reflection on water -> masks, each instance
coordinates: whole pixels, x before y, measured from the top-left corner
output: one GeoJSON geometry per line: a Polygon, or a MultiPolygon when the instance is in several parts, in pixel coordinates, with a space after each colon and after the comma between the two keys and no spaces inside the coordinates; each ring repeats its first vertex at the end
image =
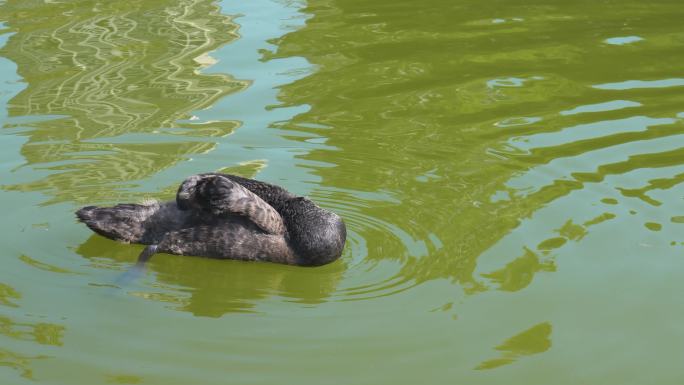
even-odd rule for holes
{"type": "MultiPolygon", "coordinates": [[[[356,211],[346,213],[350,218],[366,218],[366,223],[351,222],[352,233],[363,239],[368,260],[400,260],[400,274],[419,283],[444,277],[455,281],[472,293],[489,289],[477,273],[478,257],[498,243],[540,209],[552,204],[587,206],[573,191],[595,194],[621,191],[623,198],[637,191],[625,189],[621,181],[609,188],[599,185],[613,175],[624,175],[643,169],[657,170],[681,164],[681,122],[672,108],[654,112],[650,97],[631,93],[629,97],[613,90],[680,86],[676,78],[653,81],[620,81],[598,84],[581,73],[590,64],[593,72],[613,71],[613,78],[638,76],[633,73],[618,73],[609,60],[631,54],[624,51],[605,52],[598,39],[593,47],[584,42],[592,36],[582,32],[559,44],[564,28],[556,22],[572,23],[583,11],[564,7],[561,15],[542,7],[525,7],[526,16],[478,22],[479,6],[462,4],[447,10],[438,1],[422,4],[419,13],[395,11],[412,5],[404,1],[396,9],[373,3],[311,1],[307,10],[314,15],[307,27],[284,36],[274,57],[303,56],[320,67],[316,73],[282,88],[281,98],[289,103],[307,103],[312,109],[294,118],[287,127],[326,138],[326,143],[339,151],[312,151],[305,158],[333,163],[337,167],[316,169],[322,180],[320,189],[345,189],[352,192],[346,197],[337,196],[336,206],[356,211]],[[520,35],[531,30],[554,37],[530,47],[518,47],[520,35]],[[382,202],[367,200],[357,205],[355,197],[381,192],[392,198],[382,202]],[[450,36],[445,30],[464,32],[450,36]],[[449,20],[450,29],[438,22],[449,20]],[[600,51],[603,59],[594,61],[600,51]]],[[[540,260],[536,255],[560,251],[571,237],[555,235],[550,231],[534,231],[535,237],[519,246],[525,253],[502,268],[481,273],[503,290],[515,291],[526,287],[537,273],[556,271],[552,259],[540,260]]],[[[562,220],[585,224],[586,232],[593,218],[578,210],[562,220]]],[[[499,14],[521,12],[515,5],[500,4],[499,14]]],[[[666,105],[674,106],[681,96],[672,94],[666,105]]],[[[663,9],[643,12],[660,17],[663,9]]]]}
{"type": "MultiPolygon", "coordinates": [[[[149,264],[156,284],[142,291],[132,291],[128,286],[121,289],[136,296],[169,304],[171,308],[189,312],[197,316],[210,317],[219,317],[227,313],[248,313],[257,312],[256,303],[264,298],[277,297],[303,304],[316,304],[326,302],[335,289],[343,272],[342,266],[332,265],[317,269],[303,269],[295,267],[266,264],[259,264],[201,258],[183,257],[159,254],[149,264]]],[[[112,261],[126,268],[143,248],[117,244],[98,236],[93,235],[75,251],[79,254],[88,259],[96,266],[113,268],[112,261]]]]}
{"type": "MultiPolygon", "coordinates": [[[[9,191],[40,191],[51,197],[46,204],[65,202],[84,204],[133,200],[148,197],[171,198],[177,189],[176,184],[161,187],[153,192],[135,190],[141,182],[166,168],[200,153],[207,153],[215,149],[214,138],[231,134],[242,123],[236,120],[200,120],[193,112],[212,107],[224,95],[247,89],[251,80],[237,80],[226,74],[200,72],[215,62],[210,53],[238,37],[237,25],[211,1],[156,1],[133,5],[125,1],[106,3],[36,3],[29,18],[10,19],[8,26],[14,33],[0,53],[17,63],[19,73],[29,86],[10,100],[8,107],[10,119],[5,128],[23,129],[28,140],[20,149],[27,162],[14,172],[28,174],[32,181],[2,186],[9,191]]],[[[329,274],[321,270],[317,274],[275,269],[269,275],[252,266],[224,264],[217,274],[215,261],[170,259],[166,264],[151,264],[156,279],[174,289],[163,293],[138,292],[134,295],[158,301],[173,303],[175,308],[199,315],[217,317],[227,312],[250,312],[257,299],[277,295],[303,303],[322,303],[334,290],[341,273],[341,266],[334,267],[329,274]],[[313,278],[305,285],[296,284],[303,277],[313,278]],[[178,293],[176,287],[189,288],[178,293]],[[192,273],[184,271],[192,265],[192,273]]],[[[110,268],[118,262],[130,262],[137,253],[134,248],[92,237],[76,249],[82,256],[93,259],[93,267],[110,268]]],[[[266,160],[251,160],[218,170],[252,178],[266,166],[266,160]]],[[[19,259],[35,267],[54,272],[68,272],[24,255],[19,259]]],[[[24,4],[11,1],[0,6],[9,15],[23,15],[24,4]]]]}
{"type": "MultiPolygon", "coordinates": [[[[418,282],[447,277],[460,283],[469,293],[484,290],[483,284],[474,274],[477,257],[548,199],[509,199],[492,202],[490,198],[498,192],[511,190],[504,183],[522,167],[490,155],[489,149],[497,143],[496,137],[506,133],[492,121],[489,125],[474,122],[488,114],[501,113],[513,106],[546,100],[563,90],[576,88],[567,81],[534,74],[502,77],[499,72],[488,78],[482,68],[476,78],[460,69],[464,64],[449,59],[450,52],[466,42],[448,38],[420,41],[427,46],[418,46],[407,37],[414,32],[419,36],[428,33],[412,14],[400,15],[380,6],[339,1],[327,5],[338,10],[331,13],[328,7],[310,7],[316,15],[307,28],[291,33],[282,39],[277,56],[301,55],[321,67],[317,73],[284,87],[281,96],[286,102],[311,104],[311,110],[292,119],[291,128],[328,138],[326,143],[341,150],[337,152],[313,151],[306,158],[334,163],[336,167],[315,170],[323,179],[321,185],[352,190],[350,196],[386,191],[392,200],[366,202],[355,207],[360,218],[375,218],[350,226],[365,240],[368,261],[392,259],[400,262],[400,275],[418,282]],[[350,44],[332,47],[327,40],[332,35],[343,35],[350,44]],[[374,30],[372,20],[393,20],[374,30]],[[331,18],[345,20],[342,25],[330,23],[331,18]],[[355,17],[362,14],[374,15],[355,21],[355,17]],[[384,226],[372,226],[373,221],[384,222],[384,226]]],[[[421,12],[422,17],[441,19],[443,8],[429,3],[421,12]]],[[[484,38],[491,33],[483,27],[473,27],[484,38]]],[[[478,54],[483,55],[494,47],[481,47],[478,54]]],[[[469,16],[458,13],[455,23],[469,16]]],[[[337,206],[350,206],[348,200],[337,206]]]]}
{"type": "Polygon", "coordinates": [[[18,299],[22,296],[15,290],[15,289],[8,285],[0,283],[0,304],[13,307],[17,307],[18,306],[12,301],[18,299]]]}
{"type": "Polygon", "coordinates": [[[121,384],[137,384],[142,382],[142,378],[138,376],[128,375],[111,375],[109,376],[108,377],[108,383],[121,384]]]}
{"type": "MultiPolygon", "coordinates": [[[[201,376],[208,384],[289,382],[320,384],[340,370],[351,385],[377,382],[380,374],[395,384],[434,383],[578,383],[573,368],[588,367],[587,373],[619,373],[604,383],[678,383],[683,315],[677,293],[681,293],[684,160],[681,4],[666,1],[580,2],[560,1],[365,1],[337,0],[225,2],[224,12],[248,14],[233,21],[209,1],[94,2],[85,0],[69,3],[8,1],[0,5],[10,37],[0,53],[14,62],[26,88],[4,96],[10,117],[2,124],[22,157],[0,153],[6,172],[0,203],[18,206],[15,218],[0,222],[0,228],[35,247],[10,240],[20,270],[30,278],[42,273],[51,287],[67,289],[51,311],[80,314],[62,328],[9,312],[0,318],[0,338],[35,347],[28,354],[11,346],[0,352],[1,362],[29,375],[39,366],[31,359],[57,349],[61,364],[92,367],[89,356],[71,351],[96,344],[92,328],[78,328],[82,309],[69,307],[65,297],[93,303],[87,309],[110,305],[121,314],[86,314],[82,322],[105,326],[112,350],[92,360],[113,362],[114,367],[94,367],[87,377],[111,382],[183,384],[201,376]],[[141,196],[171,197],[183,173],[228,167],[225,171],[280,183],[343,215],[348,227],[348,245],[341,261],[316,269],[159,255],[151,261],[148,275],[128,287],[112,288],[111,281],[132,264],[141,247],[113,243],[72,224],[75,205],[136,199],[141,196]],[[643,369],[643,356],[624,348],[625,341],[654,351],[653,367],[643,369]],[[586,351],[609,355],[614,359],[597,363],[586,351]],[[64,203],[41,206],[17,196],[64,203]],[[138,369],[140,360],[153,363],[146,373],[138,369]],[[145,320],[128,324],[131,313],[145,320]],[[226,366],[237,374],[226,380],[226,366]],[[304,361],[316,370],[299,370],[304,361]]],[[[0,285],[2,308],[20,311],[18,285],[0,285]]]]}
{"type": "Polygon", "coordinates": [[[9,117],[21,118],[4,126],[26,128],[24,134],[29,138],[20,151],[33,171],[28,183],[5,185],[6,189],[24,191],[42,191],[52,196],[49,202],[74,201],[82,203],[118,199],[110,189],[124,189],[194,154],[206,152],[213,148],[213,142],[200,138],[228,135],[239,125],[235,121],[196,122],[190,121],[192,111],[209,107],[222,96],[243,89],[248,83],[220,74],[202,74],[201,69],[213,63],[210,52],[236,38],[236,25],[209,0],[126,2],[32,2],[30,15],[25,13],[26,1],[10,1],[0,5],[0,11],[8,19],[7,26],[14,33],[0,53],[16,63],[27,87],[9,102],[9,117]]]}
{"type": "Polygon", "coordinates": [[[27,323],[15,322],[9,318],[0,316],[0,334],[9,337],[23,340],[34,341],[40,344],[47,345],[61,346],[63,343],[61,341],[64,329],[62,326],[45,323],[27,323]]]}
{"type": "Polygon", "coordinates": [[[525,248],[525,253],[521,256],[508,263],[504,268],[490,273],[482,274],[483,277],[488,278],[499,284],[498,290],[512,291],[510,292],[521,290],[528,286],[531,282],[534,275],[540,271],[552,272],[556,270],[555,266],[552,261],[547,261],[541,262],[539,256],[530,250],[525,248]]]}
{"type": "MultiPolygon", "coordinates": [[[[313,0],[307,10],[313,17],[306,26],[275,40],[277,52],[263,52],[265,60],[302,56],[319,68],[317,72],[281,87],[279,97],[284,106],[307,105],[310,109],[285,122],[273,123],[301,145],[315,141],[321,145],[299,157],[317,165],[312,171],[322,179],[310,196],[344,216],[349,226],[349,246],[344,258],[352,270],[382,264],[382,276],[348,282],[333,295],[340,300],[370,299],[398,293],[422,282],[443,278],[456,282],[469,294],[496,288],[513,293],[529,286],[537,274],[556,272],[553,255],[584,238],[565,232],[587,232],[590,227],[615,217],[601,219],[578,212],[523,243],[515,241],[515,251],[494,267],[478,266],[478,257],[509,243],[505,238],[541,209],[553,203],[570,206],[580,204],[573,191],[595,194],[607,177],[646,168],[654,169],[679,165],[679,120],[674,111],[652,114],[648,98],[614,92],[649,87],[677,87],[677,78],[604,82],[589,81],[575,74],[594,48],[566,43],[501,50],[501,42],[489,43],[489,39],[508,40],[535,27],[554,34],[558,18],[532,8],[526,18],[497,19],[505,22],[485,22],[460,7],[453,20],[467,34],[438,35],[412,16],[395,14],[381,6],[328,2],[318,8],[313,0]],[[457,61],[451,57],[454,49],[468,52],[457,61]],[[332,35],[345,37],[332,47],[328,41],[332,35]],[[566,63],[567,72],[557,72],[558,62],[566,63]],[[424,46],[416,48],[414,39],[422,37],[424,46]]],[[[11,116],[60,116],[64,118],[25,122],[30,141],[21,148],[30,165],[51,171],[34,182],[5,186],[10,189],[50,191],[56,201],[117,200],[117,193],[102,188],[117,182],[119,190],[134,187],[136,182],[195,153],[210,151],[214,145],[209,138],[231,133],[239,123],[231,121],[192,123],[190,112],[210,106],[221,96],[249,86],[249,82],[197,72],[212,61],[207,53],[236,37],[234,26],[208,2],[154,3],[131,9],[115,2],[109,5],[106,18],[99,8],[59,9],[65,20],[48,21],[54,28],[34,29],[33,25],[9,24],[17,33],[2,51],[16,61],[29,86],[11,101],[11,116]],[[156,14],[152,22],[139,20],[156,14]],[[177,135],[191,135],[179,142],[177,135]]],[[[621,196],[656,202],[645,194],[649,188],[614,185],[621,196]]],[[[267,165],[257,161],[226,170],[253,176],[267,165]]],[[[158,278],[186,287],[194,287],[183,274],[160,273],[158,278]]],[[[421,13],[441,20],[442,7],[428,3],[421,13]]],[[[170,185],[157,195],[170,196],[176,186],[170,185]]],[[[121,191],[121,197],[137,196],[129,191],[121,191]]],[[[182,310],[189,304],[174,298],[182,310]]],[[[333,285],[325,293],[336,292],[333,285]]]]}
{"type": "Polygon", "coordinates": [[[0,348],[0,366],[10,368],[15,370],[20,373],[21,376],[28,379],[33,379],[33,371],[31,368],[31,361],[36,359],[40,359],[47,358],[44,356],[25,356],[14,353],[0,348]]]}
{"type": "MultiPolygon", "coordinates": [[[[64,327],[60,325],[44,322],[35,322],[17,321],[12,317],[0,314],[0,336],[20,341],[25,341],[34,342],[41,345],[62,346],[63,344],[64,327]]],[[[29,379],[33,379],[33,371],[31,365],[33,360],[47,358],[45,355],[35,356],[26,356],[10,350],[6,347],[0,348],[0,365],[14,369],[19,372],[21,376],[29,379]]],[[[17,308],[18,306],[15,301],[21,299],[21,294],[10,286],[0,282],[0,305],[17,308]]],[[[4,310],[0,306],[0,311],[4,310]]]]}
{"type": "Polygon", "coordinates": [[[514,336],[495,348],[502,353],[502,357],[486,361],[475,367],[480,370],[486,369],[492,369],[509,364],[522,357],[545,352],[552,346],[550,336],[552,332],[552,324],[545,322],[534,326],[514,336]]]}

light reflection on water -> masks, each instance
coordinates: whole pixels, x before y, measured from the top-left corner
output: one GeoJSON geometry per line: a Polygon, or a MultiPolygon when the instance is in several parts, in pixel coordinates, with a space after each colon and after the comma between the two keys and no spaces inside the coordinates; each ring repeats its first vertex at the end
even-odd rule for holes
{"type": "Polygon", "coordinates": [[[0,64],[7,87],[3,93],[2,191],[0,231],[8,274],[0,276],[0,338],[4,338],[0,361],[10,382],[31,378],[57,383],[184,383],[201,377],[204,383],[322,382],[343,376],[351,383],[386,382],[551,383],[602,382],[623,384],[647,379],[667,383],[680,375],[671,369],[681,355],[681,314],[675,293],[681,292],[682,209],[681,90],[679,20],[681,10],[669,4],[628,2],[618,12],[609,5],[548,3],[534,6],[500,2],[449,4],[441,2],[257,1],[241,4],[161,0],[150,2],[0,3],[5,22],[0,64]],[[314,269],[169,256],[155,256],[144,279],[119,289],[111,283],[133,262],[141,247],[111,243],[74,223],[71,213],[78,205],[172,197],[178,181],[190,173],[220,170],[279,183],[343,215],[348,227],[348,245],[340,262],[314,269]],[[630,340],[630,346],[649,346],[659,364],[648,367],[620,341],[630,340]],[[596,361],[587,351],[613,358],[609,363],[596,361]]]}

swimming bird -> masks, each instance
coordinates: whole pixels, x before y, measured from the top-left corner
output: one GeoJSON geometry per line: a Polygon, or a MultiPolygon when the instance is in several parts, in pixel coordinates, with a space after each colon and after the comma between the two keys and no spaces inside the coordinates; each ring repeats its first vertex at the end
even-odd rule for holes
{"type": "Polygon", "coordinates": [[[76,211],[77,218],[95,232],[108,238],[122,242],[148,245],[139,256],[138,264],[144,264],[154,253],[163,253],[251,261],[261,261],[304,266],[317,266],[329,263],[340,257],[346,240],[346,228],[342,219],[334,213],[323,209],[307,198],[295,195],[278,186],[233,175],[217,173],[205,173],[187,177],[179,187],[175,201],[161,202],[153,201],[140,204],[121,204],[111,207],[88,206],[76,211]]]}

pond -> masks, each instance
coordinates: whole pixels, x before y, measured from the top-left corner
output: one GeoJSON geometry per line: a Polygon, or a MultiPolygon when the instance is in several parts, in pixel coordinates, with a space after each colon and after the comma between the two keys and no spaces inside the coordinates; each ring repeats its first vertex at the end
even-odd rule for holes
{"type": "Polygon", "coordinates": [[[7,0],[0,2],[0,237],[3,266],[0,275],[0,383],[5,384],[548,384],[678,384],[683,382],[684,336],[684,53],[683,7],[679,1],[449,1],[259,0],[41,1],[7,0]],[[342,215],[349,231],[343,258],[327,266],[310,268],[164,255],[155,255],[142,279],[120,286],[116,279],[134,263],[142,247],[117,243],[93,234],[72,213],[81,206],[173,198],[177,185],[189,174],[218,170],[275,183],[342,215]]]}

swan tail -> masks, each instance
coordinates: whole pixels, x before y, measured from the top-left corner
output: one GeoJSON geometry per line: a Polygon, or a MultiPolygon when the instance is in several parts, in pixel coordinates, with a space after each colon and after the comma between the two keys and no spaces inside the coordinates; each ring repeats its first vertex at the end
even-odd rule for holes
{"type": "Polygon", "coordinates": [[[84,207],[76,212],[77,218],[95,232],[110,239],[128,243],[141,243],[145,234],[145,221],[149,216],[150,206],[131,204],[120,204],[113,207],[104,207],[90,206],[84,207]]]}

